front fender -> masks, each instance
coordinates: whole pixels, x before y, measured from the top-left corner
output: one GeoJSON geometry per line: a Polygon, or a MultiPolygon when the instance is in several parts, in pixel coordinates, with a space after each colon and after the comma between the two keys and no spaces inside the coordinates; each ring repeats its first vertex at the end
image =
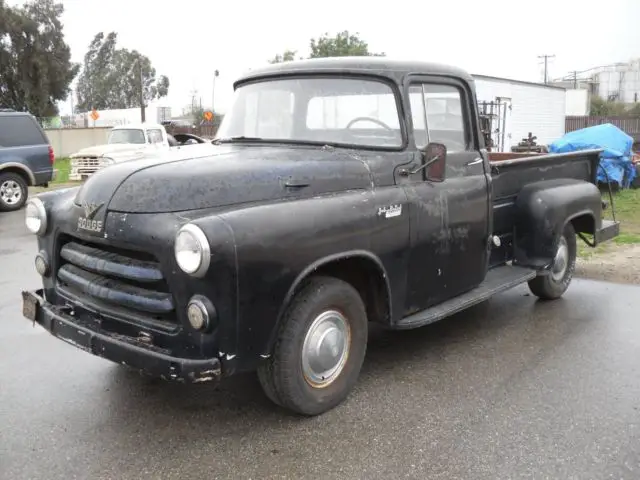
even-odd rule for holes
{"type": "Polygon", "coordinates": [[[351,272],[355,266],[363,266],[369,275],[361,277],[366,279],[377,278],[375,286],[381,294],[374,299],[381,304],[384,297],[388,299],[384,306],[375,304],[384,322],[389,315],[390,306],[400,304],[404,299],[403,279],[406,274],[406,259],[409,236],[408,215],[403,215],[387,218],[378,214],[379,206],[403,203],[404,190],[393,188],[381,188],[375,191],[349,191],[300,200],[268,203],[233,209],[220,216],[232,228],[237,246],[238,276],[238,351],[237,355],[238,371],[254,370],[264,356],[268,356],[277,333],[278,323],[296,288],[309,274],[327,272],[327,264],[347,266],[340,273],[351,272]]]}
{"type": "Polygon", "coordinates": [[[596,185],[583,181],[571,179],[555,179],[529,183],[521,190],[516,200],[515,225],[514,259],[517,264],[538,269],[546,268],[554,257],[557,242],[567,222],[571,221],[578,232],[595,233],[601,226],[601,195],[596,185]]]}

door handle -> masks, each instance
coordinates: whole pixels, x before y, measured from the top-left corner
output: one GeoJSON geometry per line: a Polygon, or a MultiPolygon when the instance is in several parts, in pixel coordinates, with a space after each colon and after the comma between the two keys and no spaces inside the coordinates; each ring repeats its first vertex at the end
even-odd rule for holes
{"type": "Polygon", "coordinates": [[[465,166],[470,166],[482,163],[483,162],[483,158],[481,157],[479,157],[475,159],[466,163],[465,166]]]}

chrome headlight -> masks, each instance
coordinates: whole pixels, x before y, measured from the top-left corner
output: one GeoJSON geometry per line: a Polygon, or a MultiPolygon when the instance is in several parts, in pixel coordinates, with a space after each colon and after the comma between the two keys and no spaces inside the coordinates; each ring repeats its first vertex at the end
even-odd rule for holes
{"type": "Polygon", "coordinates": [[[179,267],[186,273],[195,277],[203,277],[206,273],[208,269],[210,261],[210,247],[205,234],[200,228],[193,224],[185,224],[178,232],[176,236],[174,248],[176,260],[179,267]]]}
{"type": "Polygon", "coordinates": [[[47,213],[43,202],[38,198],[36,197],[29,200],[27,203],[25,211],[25,223],[28,230],[32,233],[38,235],[43,235],[47,228],[47,213]]]}

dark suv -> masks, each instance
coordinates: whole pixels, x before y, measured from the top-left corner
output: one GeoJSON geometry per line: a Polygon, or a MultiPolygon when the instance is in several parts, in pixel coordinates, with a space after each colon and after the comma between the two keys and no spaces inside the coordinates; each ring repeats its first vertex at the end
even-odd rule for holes
{"type": "Polygon", "coordinates": [[[47,186],[54,177],[54,153],[44,132],[36,120],[31,114],[7,109],[0,109],[0,211],[11,211],[20,209],[27,200],[29,186],[47,186]]]}

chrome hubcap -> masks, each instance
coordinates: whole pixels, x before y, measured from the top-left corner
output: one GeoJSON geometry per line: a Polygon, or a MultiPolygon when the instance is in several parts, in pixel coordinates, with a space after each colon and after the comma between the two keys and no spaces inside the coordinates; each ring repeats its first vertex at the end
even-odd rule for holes
{"type": "Polygon", "coordinates": [[[350,328],[348,322],[343,314],[333,309],[322,313],[314,319],[305,337],[302,350],[302,368],[305,379],[312,387],[322,388],[333,382],[340,374],[343,369],[349,354],[350,344],[350,328]]]}
{"type": "Polygon", "coordinates": [[[4,181],[0,187],[0,199],[6,204],[10,205],[17,204],[21,200],[22,196],[22,191],[18,183],[12,180],[4,181]]]}
{"type": "Polygon", "coordinates": [[[566,240],[563,235],[560,239],[557,251],[556,253],[551,271],[552,278],[556,281],[561,281],[565,274],[568,266],[569,256],[569,252],[568,245],[566,240]]]}

